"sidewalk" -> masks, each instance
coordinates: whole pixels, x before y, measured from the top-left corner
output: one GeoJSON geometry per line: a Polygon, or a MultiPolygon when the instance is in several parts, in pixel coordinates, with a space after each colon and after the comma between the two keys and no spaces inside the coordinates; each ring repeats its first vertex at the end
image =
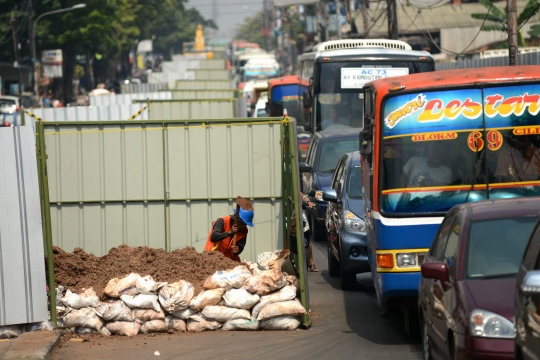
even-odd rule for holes
{"type": "Polygon", "coordinates": [[[17,338],[9,339],[9,342],[0,342],[0,356],[1,360],[26,359],[48,359],[51,353],[56,347],[60,340],[60,331],[53,331],[41,330],[43,331],[25,332],[17,338]]]}

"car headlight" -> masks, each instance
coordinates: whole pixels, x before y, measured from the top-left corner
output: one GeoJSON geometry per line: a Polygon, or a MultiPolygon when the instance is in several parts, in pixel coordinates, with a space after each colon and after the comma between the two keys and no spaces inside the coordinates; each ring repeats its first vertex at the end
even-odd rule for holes
{"type": "Polygon", "coordinates": [[[398,253],[397,255],[396,253],[396,258],[397,266],[400,267],[416,267],[417,265],[416,253],[398,253]]]}
{"type": "Polygon", "coordinates": [[[484,310],[476,309],[471,313],[470,320],[470,330],[472,336],[495,338],[515,338],[515,331],[514,324],[504,317],[494,313],[484,310]]]}
{"type": "Polygon", "coordinates": [[[358,217],[353,213],[345,209],[344,214],[344,226],[347,231],[356,232],[365,232],[366,228],[365,227],[365,223],[362,219],[358,217]]]}
{"type": "Polygon", "coordinates": [[[315,199],[319,201],[323,201],[323,191],[319,190],[320,191],[316,191],[315,195],[315,199]]]}

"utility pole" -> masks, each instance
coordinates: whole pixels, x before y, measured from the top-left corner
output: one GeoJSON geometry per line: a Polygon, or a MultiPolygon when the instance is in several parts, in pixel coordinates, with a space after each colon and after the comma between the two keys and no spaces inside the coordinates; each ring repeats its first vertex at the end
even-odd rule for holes
{"type": "Polygon", "coordinates": [[[362,9],[363,27],[364,37],[365,39],[368,35],[369,30],[368,17],[368,12],[367,8],[369,1],[370,0],[362,0],[362,9]]]}
{"type": "Polygon", "coordinates": [[[398,38],[398,24],[397,13],[396,0],[386,0],[387,4],[387,9],[388,31],[388,38],[397,40],[398,38]]]}
{"type": "Polygon", "coordinates": [[[341,0],[336,0],[335,3],[336,9],[337,27],[337,31],[338,39],[342,39],[341,22],[341,0]]]}
{"type": "Polygon", "coordinates": [[[269,36],[269,0],[264,0],[263,3],[263,7],[264,25],[264,29],[265,43],[266,51],[270,51],[269,36]]]}
{"type": "Polygon", "coordinates": [[[12,31],[13,42],[14,46],[14,50],[15,60],[14,65],[18,70],[18,95],[20,99],[22,95],[22,85],[21,66],[19,54],[19,50],[18,46],[19,46],[17,39],[17,33],[15,28],[15,24],[16,20],[13,12],[12,12],[10,20],[10,24],[12,31]]]}
{"type": "Polygon", "coordinates": [[[35,94],[39,96],[38,91],[36,72],[36,66],[35,41],[35,37],[33,36],[34,32],[33,25],[33,7],[32,0],[29,0],[28,19],[28,26],[29,42],[30,48],[32,52],[31,54],[32,60],[31,58],[32,68],[32,81],[31,86],[35,94]]]}
{"type": "Polygon", "coordinates": [[[517,17],[517,0],[508,0],[507,16],[508,32],[509,59],[509,65],[514,66],[518,65],[518,40],[517,17]]]}

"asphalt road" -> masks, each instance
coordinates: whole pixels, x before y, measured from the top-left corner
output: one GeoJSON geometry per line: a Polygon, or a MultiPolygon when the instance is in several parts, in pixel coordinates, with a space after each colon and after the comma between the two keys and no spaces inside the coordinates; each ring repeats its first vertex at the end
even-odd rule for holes
{"type": "Polygon", "coordinates": [[[326,248],[319,243],[315,243],[314,256],[319,273],[309,273],[310,302],[312,326],[310,330],[298,330],[291,332],[208,332],[197,334],[190,333],[169,335],[163,334],[152,336],[147,335],[130,338],[118,337],[91,337],[88,342],[79,343],[65,342],[63,347],[56,350],[52,358],[56,360],[73,359],[217,359],[318,359],[394,359],[405,360],[422,358],[420,341],[411,339],[405,334],[402,316],[398,313],[391,313],[389,320],[380,318],[375,304],[376,300],[370,277],[364,275],[358,276],[358,289],[354,291],[340,291],[337,278],[328,278],[326,248]],[[154,355],[155,350],[161,352],[159,357],[154,355]]]}

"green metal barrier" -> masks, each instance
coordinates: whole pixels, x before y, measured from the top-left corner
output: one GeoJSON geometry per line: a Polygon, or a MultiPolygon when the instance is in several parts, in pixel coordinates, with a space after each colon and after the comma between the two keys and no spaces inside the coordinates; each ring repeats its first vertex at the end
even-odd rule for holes
{"type": "MultiPolygon", "coordinates": [[[[209,119],[199,120],[178,120],[88,121],[36,122],[36,143],[42,207],[43,233],[47,257],[49,293],[51,301],[51,318],[56,325],[55,291],[52,229],[51,219],[47,163],[46,144],[45,138],[57,139],[64,135],[82,139],[85,135],[92,136],[101,133],[121,133],[137,131],[148,133],[154,130],[162,133],[161,135],[163,146],[161,153],[163,164],[163,191],[162,198],[123,198],[75,199],[67,201],[60,199],[53,199],[56,207],[71,203],[80,206],[87,204],[100,204],[104,206],[110,204],[142,202],[164,207],[164,245],[164,249],[170,252],[169,237],[169,203],[174,202],[214,201],[223,200],[231,202],[235,199],[210,197],[200,198],[169,198],[169,192],[167,160],[167,131],[191,128],[201,128],[211,132],[220,127],[244,126],[251,129],[257,125],[280,126],[279,142],[281,157],[280,167],[282,184],[281,196],[271,196],[273,201],[281,200],[283,210],[280,215],[282,226],[283,243],[285,248],[290,248],[288,241],[291,230],[292,215],[301,222],[301,209],[298,147],[296,143],[296,120],[291,118],[280,118],[209,119]],[[141,128],[134,128],[138,124],[141,128]]],[[[296,226],[297,256],[293,256],[300,286],[300,301],[308,313],[309,310],[309,295],[307,279],[306,250],[303,246],[303,226],[296,226]]],[[[307,312],[302,318],[302,327],[307,328],[312,326],[307,312]]],[[[277,145],[273,147],[277,152],[277,145]]]]}

